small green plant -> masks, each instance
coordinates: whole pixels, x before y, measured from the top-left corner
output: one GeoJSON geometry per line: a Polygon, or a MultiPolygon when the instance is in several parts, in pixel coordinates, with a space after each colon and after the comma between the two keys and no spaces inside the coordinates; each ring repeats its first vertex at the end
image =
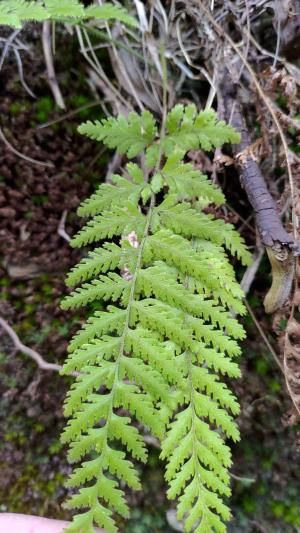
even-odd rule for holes
{"type": "Polygon", "coordinates": [[[194,105],[176,105],[167,115],[160,132],[152,115],[148,112],[82,124],[79,132],[141,162],[129,162],[123,175],[114,175],[80,206],[78,215],[91,218],[71,242],[72,247],[81,247],[100,241],[101,245],[89,253],[68,275],[67,285],[81,285],[61,303],[64,309],[73,309],[101,300],[102,310],[96,310],[71,342],[63,373],[80,372],[65,401],[65,415],[71,418],[63,433],[62,441],[70,444],[68,459],[71,463],[81,461],[69,479],[68,486],[79,489],[66,504],[68,508],[84,509],[74,519],[67,531],[93,533],[95,523],[110,532],[117,531],[113,512],[128,518],[129,512],[124,495],[124,485],[137,490],[141,488],[135,463],[147,461],[147,452],[143,438],[144,427],[161,441],[161,458],[166,460],[166,479],[169,483],[168,498],[178,499],[178,518],[184,521],[186,531],[225,531],[224,521],[230,520],[230,512],[222,499],[230,494],[228,469],[231,464],[230,450],[225,441],[227,437],[235,441],[240,437],[232,415],[239,413],[238,402],[219,376],[239,377],[240,371],[234,359],[241,351],[235,339],[243,339],[244,331],[229,311],[243,314],[242,292],[236,281],[226,250],[248,265],[250,256],[241,238],[231,225],[202,212],[209,203],[221,204],[225,201],[222,192],[191,164],[184,161],[187,150],[201,148],[208,151],[226,142],[238,142],[239,136],[230,126],[217,120],[213,110],[198,113],[194,105]]]}

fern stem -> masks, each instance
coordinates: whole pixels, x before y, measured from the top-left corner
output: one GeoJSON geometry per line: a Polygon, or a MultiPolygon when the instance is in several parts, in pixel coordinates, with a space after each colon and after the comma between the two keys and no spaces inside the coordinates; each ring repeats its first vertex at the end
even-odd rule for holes
{"type": "Polygon", "coordinates": [[[134,296],[135,292],[138,273],[141,267],[143,252],[146,240],[148,236],[155,202],[155,196],[152,195],[149,208],[147,215],[147,220],[143,236],[141,241],[137,258],[136,266],[132,281],[130,294],[126,312],[124,328],[122,333],[119,353],[117,358],[113,384],[109,394],[111,396],[109,410],[105,425],[106,430],[105,437],[105,445],[103,445],[103,450],[105,450],[107,446],[107,442],[108,426],[113,413],[113,406],[114,392],[119,381],[119,370],[122,356],[124,355],[124,348],[129,327],[130,317],[132,306],[135,300],[134,296]]]}
{"type": "MultiPolygon", "coordinates": [[[[124,354],[124,349],[126,340],[126,336],[128,332],[131,312],[135,297],[134,298],[136,287],[138,274],[141,267],[144,248],[150,229],[155,202],[155,195],[152,193],[150,200],[146,223],[143,236],[140,245],[135,270],[133,277],[126,313],[124,328],[121,339],[120,350],[116,362],[116,366],[114,380],[110,393],[111,397],[111,404],[110,411],[107,418],[105,426],[107,428],[113,412],[113,395],[119,379],[119,371],[121,359],[124,354]]],[[[167,108],[167,75],[165,55],[162,52],[163,74],[163,111],[161,128],[160,133],[160,141],[165,137],[165,128],[167,108]]],[[[162,143],[160,142],[157,160],[154,172],[157,172],[160,166],[162,155],[162,143]]],[[[107,429],[106,431],[106,442],[107,440],[107,429]]]]}
{"type": "Polygon", "coordinates": [[[137,259],[135,271],[133,276],[130,294],[127,308],[123,333],[121,338],[121,342],[119,354],[116,362],[117,362],[115,375],[115,379],[111,390],[111,394],[114,391],[117,381],[116,377],[119,371],[119,367],[121,358],[124,353],[124,348],[129,326],[130,316],[132,306],[135,300],[134,295],[136,287],[137,278],[142,262],[142,257],[145,244],[146,240],[148,236],[152,217],[154,207],[155,199],[154,195],[152,195],[149,208],[147,215],[147,220],[143,236],[141,242],[137,259]]]}

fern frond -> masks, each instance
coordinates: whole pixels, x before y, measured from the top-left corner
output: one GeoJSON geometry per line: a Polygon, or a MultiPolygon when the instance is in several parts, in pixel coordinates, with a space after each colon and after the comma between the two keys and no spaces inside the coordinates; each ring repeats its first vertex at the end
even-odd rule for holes
{"type": "Polygon", "coordinates": [[[25,21],[31,20],[40,21],[45,20],[50,17],[49,13],[44,7],[42,2],[35,1],[19,0],[2,0],[0,7],[0,25],[7,25],[12,26],[16,28],[21,28],[23,19],[25,21]]]}
{"type": "Polygon", "coordinates": [[[145,179],[141,168],[135,163],[128,163],[124,176],[112,176],[112,183],[103,185],[78,209],[79,215],[92,217],[72,241],[72,246],[82,246],[98,241],[104,242],[68,274],[68,285],[83,283],[61,303],[64,309],[80,307],[92,301],[101,301],[102,311],[95,311],[71,341],[63,373],[80,372],[66,399],[65,412],[70,418],[62,436],[63,442],[69,443],[69,462],[80,462],[67,483],[78,490],[68,503],[69,508],[91,509],[76,517],[68,531],[79,531],[82,523],[85,531],[93,531],[93,524],[98,524],[110,531],[116,531],[112,511],[127,517],[128,511],[124,498],[123,485],[139,490],[140,484],[132,458],[146,462],[147,455],[142,435],[134,424],[134,420],[162,441],[162,458],[167,461],[166,478],[169,483],[168,497],[179,497],[178,516],[184,519],[186,531],[225,531],[223,521],[229,520],[230,512],[221,499],[230,495],[228,468],[231,463],[230,451],[225,441],[226,437],[237,441],[239,434],[233,418],[239,411],[238,403],[229,389],[220,379],[221,374],[239,378],[240,370],[234,359],[241,353],[236,340],[244,337],[243,329],[231,315],[231,311],[244,312],[243,297],[227,255],[227,249],[248,264],[249,254],[242,240],[231,226],[202,212],[203,205],[213,202],[220,204],[225,200],[220,190],[190,164],[181,160],[188,149],[200,147],[208,149],[238,138],[232,128],[218,121],[213,111],[197,113],[194,106],[177,106],[168,114],[166,136],[158,140],[155,119],[147,112],[81,125],[79,131],[132,158],[141,152],[149,168],[145,179]]]}
{"type": "Polygon", "coordinates": [[[122,248],[113,243],[104,243],[103,247],[95,249],[94,251],[89,253],[88,257],[81,260],[79,264],[70,271],[66,279],[67,285],[72,286],[96,276],[101,272],[106,272],[109,270],[113,271],[120,265],[122,253],[122,248]]]}
{"type": "Polygon", "coordinates": [[[109,276],[100,275],[98,280],[94,280],[90,283],[83,284],[82,287],[78,288],[69,296],[64,299],[61,305],[62,309],[67,309],[81,307],[95,300],[108,300],[115,301],[121,299],[125,301],[128,300],[131,284],[121,276],[115,273],[109,273],[109,276]]]}
{"type": "Polygon", "coordinates": [[[214,110],[210,109],[198,113],[195,104],[185,106],[178,104],[169,112],[166,122],[168,133],[163,142],[165,151],[167,155],[171,154],[174,149],[181,150],[185,153],[187,150],[201,148],[207,151],[220,146],[226,142],[237,143],[240,139],[240,135],[229,125],[222,121],[217,121],[217,116],[214,110]]]}
{"type": "Polygon", "coordinates": [[[235,298],[242,298],[243,294],[240,288],[234,281],[232,268],[228,261],[225,264],[223,256],[211,253],[209,249],[203,254],[198,254],[191,244],[189,240],[168,230],[160,230],[148,239],[146,245],[147,254],[147,259],[158,260],[164,261],[167,265],[176,267],[180,273],[187,275],[196,280],[195,288],[206,295],[212,294],[216,298],[220,298],[220,290],[224,290],[229,293],[235,298]]]}
{"type": "MultiPolygon", "coordinates": [[[[218,515],[227,521],[230,517],[229,510],[215,493],[228,496],[230,493],[228,473],[224,467],[230,465],[230,452],[218,434],[212,432],[207,424],[203,423],[201,418],[209,417],[210,423],[216,424],[222,428],[225,433],[237,439],[238,433],[232,420],[223,408],[218,407],[216,403],[196,390],[204,384],[197,373],[198,368],[193,366],[189,352],[186,355],[188,370],[188,378],[192,380],[193,388],[189,390],[189,403],[189,407],[183,410],[172,424],[170,431],[162,447],[162,457],[169,459],[165,477],[171,485],[167,495],[172,499],[181,494],[178,507],[178,519],[185,518],[185,531],[196,530],[206,523],[218,524],[217,531],[225,529],[218,515]],[[213,440],[210,435],[214,435],[213,440]]],[[[236,404],[233,397],[228,397],[229,403],[231,408],[236,411],[236,404]]]]}
{"type": "Polygon", "coordinates": [[[146,297],[153,295],[165,302],[180,308],[190,314],[197,317],[202,317],[221,329],[227,331],[229,335],[235,338],[240,339],[244,338],[244,331],[240,324],[220,307],[215,305],[211,300],[205,300],[203,296],[198,294],[192,294],[183,284],[176,281],[177,279],[176,270],[166,267],[165,263],[158,263],[153,267],[149,268],[140,272],[137,281],[137,288],[141,287],[146,297]]]}
{"type": "Polygon", "coordinates": [[[157,332],[153,332],[140,326],[136,329],[129,329],[128,332],[125,346],[128,352],[146,361],[148,361],[151,366],[159,371],[166,381],[170,383],[179,385],[183,383],[183,379],[180,370],[175,363],[175,348],[172,343],[160,340],[157,332]]]}
{"type": "Polygon", "coordinates": [[[80,19],[84,17],[84,7],[82,3],[78,0],[44,0],[45,5],[48,12],[51,18],[60,20],[66,18],[75,18],[80,19]]]}
{"type": "Polygon", "coordinates": [[[93,316],[90,317],[82,328],[82,329],[78,331],[71,341],[68,348],[70,352],[74,351],[77,348],[84,345],[94,338],[98,338],[109,333],[120,333],[124,325],[126,314],[126,310],[116,308],[112,306],[108,306],[107,312],[96,311],[93,316]]]}
{"type": "Polygon", "coordinates": [[[141,116],[133,112],[129,113],[128,118],[120,115],[117,119],[111,118],[101,120],[103,121],[88,122],[79,126],[78,131],[92,139],[103,142],[110,148],[116,149],[119,154],[126,154],[130,158],[134,157],[140,152],[152,144],[157,132],[155,122],[150,112],[144,111],[141,116]]]}
{"type": "Polygon", "coordinates": [[[93,242],[102,240],[106,238],[111,238],[116,235],[128,234],[133,231],[135,231],[138,237],[142,235],[145,224],[145,220],[141,213],[131,204],[129,204],[125,207],[118,207],[114,206],[110,211],[104,211],[101,215],[97,215],[90,221],[86,225],[71,241],[71,246],[78,247],[89,244],[93,242]]]}
{"type": "MultiPolygon", "coordinates": [[[[112,175],[110,178],[112,184],[105,183],[101,184],[96,192],[88,200],[84,201],[78,209],[78,214],[81,216],[91,216],[97,214],[101,214],[103,210],[108,210],[112,205],[125,206],[129,202],[134,204],[138,202],[142,189],[141,184],[143,184],[144,180],[138,183],[134,182],[133,183],[119,175],[112,175]]],[[[128,165],[127,168],[131,173],[131,177],[136,180],[137,176],[139,175],[140,169],[136,166],[132,166],[128,165]]]]}
{"type": "MultiPolygon", "coordinates": [[[[81,348],[74,349],[76,350],[70,353],[60,374],[67,374],[77,370],[81,370],[85,367],[91,364],[95,364],[105,358],[114,358],[120,348],[120,338],[115,336],[102,335],[102,339],[91,339],[89,343],[83,344],[81,348]]],[[[78,342],[78,336],[75,336],[73,340],[73,346],[77,340],[78,342]]]]}
{"type": "Polygon", "coordinates": [[[85,10],[85,18],[94,18],[102,20],[113,20],[121,22],[129,26],[138,27],[138,23],[136,19],[128,14],[126,10],[123,7],[108,3],[103,4],[105,5],[99,6],[92,6],[94,5],[88,6],[85,10]]]}
{"type": "Polygon", "coordinates": [[[93,533],[95,532],[94,528],[92,524],[96,523],[99,526],[104,528],[110,533],[116,533],[117,529],[112,518],[112,512],[98,503],[96,503],[94,507],[89,511],[81,514],[74,517],[72,524],[69,525],[67,529],[68,533],[77,533],[83,531],[86,533],[93,533]]]}
{"type": "Polygon", "coordinates": [[[146,364],[139,358],[134,357],[124,357],[120,365],[120,373],[123,377],[127,376],[132,381],[139,385],[149,394],[153,397],[154,401],[161,399],[166,403],[168,402],[169,387],[168,387],[166,382],[162,375],[157,370],[146,364]]]}
{"type": "Polygon", "coordinates": [[[161,174],[169,188],[170,194],[176,194],[179,200],[191,200],[194,198],[201,198],[203,207],[207,203],[214,203],[218,205],[225,203],[225,199],[221,190],[210,181],[209,181],[207,177],[198,170],[194,169],[193,164],[182,163],[181,158],[181,154],[175,152],[169,155],[166,162],[161,171],[161,174]]]}
{"type": "Polygon", "coordinates": [[[227,223],[220,219],[216,220],[210,215],[198,212],[185,203],[161,211],[160,215],[163,225],[174,232],[189,238],[195,238],[209,240],[218,245],[224,244],[230,251],[240,259],[243,264],[248,265],[251,263],[251,255],[246,249],[241,237],[234,229],[232,225],[227,223]]]}
{"type": "Polygon", "coordinates": [[[102,6],[90,6],[85,8],[83,3],[78,0],[45,0],[41,1],[35,0],[2,0],[0,7],[0,25],[7,25],[18,28],[22,28],[22,22],[30,20],[35,21],[42,21],[50,19],[62,22],[68,21],[69,23],[76,22],[89,18],[94,18],[108,21],[111,20],[116,20],[130,26],[138,27],[138,23],[134,17],[130,16],[123,7],[108,3],[102,6]]]}

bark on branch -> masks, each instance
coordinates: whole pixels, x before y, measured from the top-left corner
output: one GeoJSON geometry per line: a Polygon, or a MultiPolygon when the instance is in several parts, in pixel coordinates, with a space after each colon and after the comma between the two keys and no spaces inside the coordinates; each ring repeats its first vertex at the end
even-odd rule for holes
{"type": "Polygon", "coordinates": [[[293,248],[294,238],[287,233],[282,224],[276,204],[268,190],[259,166],[252,154],[248,150],[251,145],[251,138],[245,122],[241,105],[238,99],[237,90],[232,81],[229,72],[225,69],[223,78],[220,84],[220,90],[224,105],[225,118],[241,135],[241,142],[233,146],[233,150],[239,169],[241,186],[245,189],[249,200],[255,212],[258,228],[262,243],[266,246],[274,246],[276,242],[293,248]]]}

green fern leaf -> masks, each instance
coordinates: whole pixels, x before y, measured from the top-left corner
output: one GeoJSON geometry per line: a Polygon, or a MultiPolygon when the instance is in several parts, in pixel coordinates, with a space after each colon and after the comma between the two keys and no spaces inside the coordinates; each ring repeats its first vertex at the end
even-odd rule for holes
{"type": "Polygon", "coordinates": [[[133,27],[138,27],[137,21],[131,16],[126,11],[123,7],[114,5],[108,3],[102,6],[90,6],[85,8],[83,3],[78,0],[45,0],[41,1],[33,0],[2,0],[0,7],[0,25],[7,25],[18,28],[22,28],[22,22],[30,20],[35,21],[43,21],[49,19],[55,20],[59,22],[72,22],[72,18],[77,22],[89,18],[93,18],[105,20],[116,20],[133,27]]]}
{"type": "Polygon", "coordinates": [[[231,226],[202,212],[204,204],[225,202],[222,192],[189,163],[182,162],[183,155],[191,148],[210,148],[239,139],[232,128],[218,121],[213,111],[197,113],[195,107],[178,105],[167,115],[165,136],[158,140],[155,119],[147,112],[81,125],[80,132],[131,158],[141,153],[149,168],[145,179],[142,169],[136,163],[129,163],[123,176],[113,175],[110,183],[103,184],[78,210],[79,215],[92,217],[72,240],[72,246],[83,246],[100,240],[102,244],[70,272],[68,285],[84,283],[63,300],[65,310],[80,307],[92,301],[100,301],[103,311],[95,311],[71,341],[68,356],[62,373],[80,372],[66,398],[65,413],[70,419],[62,435],[63,442],[69,443],[68,461],[82,463],[72,473],[67,485],[78,489],[68,502],[69,508],[90,509],[74,518],[70,531],[79,531],[82,523],[85,531],[93,531],[93,524],[98,524],[110,531],[116,531],[112,511],[128,517],[128,510],[124,497],[123,485],[139,490],[140,484],[132,458],[145,462],[147,458],[143,437],[134,420],[162,441],[161,457],[167,462],[166,478],[169,483],[168,497],[178,499],[178,518],[184,520],[186,531],[225,531],[224,521],[230,519],[230,513],[222,498],[230,494],[228,469],[232,458],[225,438],[238,440],[239,434],[233,418],[239,411],[237,400],[219,376],[240,377],[240,370],[234,359],[241,353],[236,340],[244,337],[243,329],[231,315],[231,310],[244,313],[243,294],[235,279],[234,272],[227,255],[227,250],[248,265],[249,255],[243,241],[231,226]]]}
{"type": "Polygon", "coordinates": [[[168,114],[166,125],[169,135],[167,135],[164,141],[164,148],[167,154],[171,154],[174,149],[181,150],[184,154],[187,150],[196,149],[200,147],[204,150],[208,151],[215,147],[218,147],[227,142],[238,143],[240,139],[239,134],[229,125],[222,121],[218,121],[216,113],[211,109],[206,110],[198,113],[195,105],[189,105],[185,107],[180,104],[174,107],[172,111],[168,114]]]}
{"type": "Polygon", "coordinates": [[[128,300],[130,289],[131,287],[129,282],[117,274],[115,273],[111,273],[107,276],[100,276],[98,280],[94,280],[90,283],[83,284],[81,288],[77,288],[71,295],[65,298],[61,305],[62,309],[67,309],[81,307],[95,300],[109,300],[114,301],[118,300],[122,297],[124,301],[128,300]]]}
{"type": "Polygon", "coordinates": [[[105,5],[99,6],[92,6],[94,5],[88,6],[85,10],[85,17],[90,18],[94,18],[104,20],[115,20],[123,23],[129,26],[138,27],[138,23],[136,19],[128,14],[126,10],[122,7],[108,3],[103,4],[105,5]]]}
{"type": "MultiPolygon", "coordinates": [[[[141,183],[136,184],[136,181],[133,183],[118,175],[112,175],[110,178],[112,184],[105,183],[100,185],[96,193],[95,193],[78,208],[78,214],[81,216],[89,216],[97,214],[101,214],[103,210],[109,209],[112,205],[125,206],[128,202],[135,203],[138,201],[142,190],[141,183]]],[[[139,167],[127,165],[127,169],[129,172],[131,177],[135,180],[139,174],[139,167]]],[[[145,183],[143,179],[142,184],[145,183]]]]}
{"type": "Polygon", "coordinates": [[[109,211],[105,211],[100,215],[95,216],[92,220],[88,222],[86,226],[71,240],[71,246],[75,247],[79,247],[107,238],[111,238],[115,235],[129,234],[130,232],[135,231],[138,236],[142,236],[145,224],[145,220],[141,213],[131,205],[128,204],[126,207],[114,207],[109,211]]]}
{"type": "Polygon", "coordinates": [[[84,17],[84,9],[83,4],[78,1],[80,0],[44,0],[45,5],[47,10],[50,15],[50,17],[55,19],[62,20],[65,18],[77,18],[79,19],[84,17]]]}
{"type": "Polygon", "coordinates": [[[126,154],[130,158],[134,157],[152,143],[157,132],[155,122],[151,113],[144,111],[141,116],[133,112],[129,114],[127,118],[120,116],[116,119],[111,118],[93,122],[89,121],[78,128],[78,132],[98,141],[102,141],[110,148],[115,148],[119,154],[126,154]]]}
{"type": "Polygon", "coordinates": [[[49,18],[49,14],[41,2],[34,1],[20,0],[2,0],[0,7],[0,25],[7,25],[12,26],[16,28],[21,28],[23,19],[25,21],[29,20],[40,21],[49,18]]]}
{"type": "Polygon", "coordinates": [[[194,237],[194,238],[210,240],[214,243],[218,245],[224,244],[230,250],[233,255],[237,255],[244,265],[249,265],[251,262],[251,254],[246,250],[242,240],[231,224],[227,224],[222,220],[215,220],[212,216],[197,212],[195,209],[191,209],[188,204],[183,204],[161,211],[160,214],[163,224],[166,228],[189,238],[194,237]]]}
{"type": "Polygon", "coordinates": [[[201,198],[201,203],[203,207],[207,203],[214,203],[218,205],[225,203],[225,199],[220,189],[208,180],[207,176],[203,175],[199,170],[195,170],[192,164],[183,164],[181,161],[181,153],[176,153],[176,149],[168,158],[162,169],[161,174],[169,188],[170,194],[175,194],[179,200],[191,200],[194,198],[201,198]]]}
{"type": "Polygon", "coordinates": [[[93,252],[90,252],[88,258],[83,258],[79,264],[70,271],[66,279],[66,285],[73,286],[81,282],[96,276],[101,272],[106,272],[109,270],[114,270],[120,265],[122,253],[122,248],[113,243],[105,243],[103,247],[95,249],[93,252]]]}
{"type": "Polygon", "coordinates": [[[115,308],[113,306],[109,306],[106,312],[96,311],[93,316],[91,316],[83,327],[73,338],[69,345],[69,351],[71,352],[93,339],[98,338],[109,333],[120,333],[124,325],[126,314],[126,310],[115,308]]]}

